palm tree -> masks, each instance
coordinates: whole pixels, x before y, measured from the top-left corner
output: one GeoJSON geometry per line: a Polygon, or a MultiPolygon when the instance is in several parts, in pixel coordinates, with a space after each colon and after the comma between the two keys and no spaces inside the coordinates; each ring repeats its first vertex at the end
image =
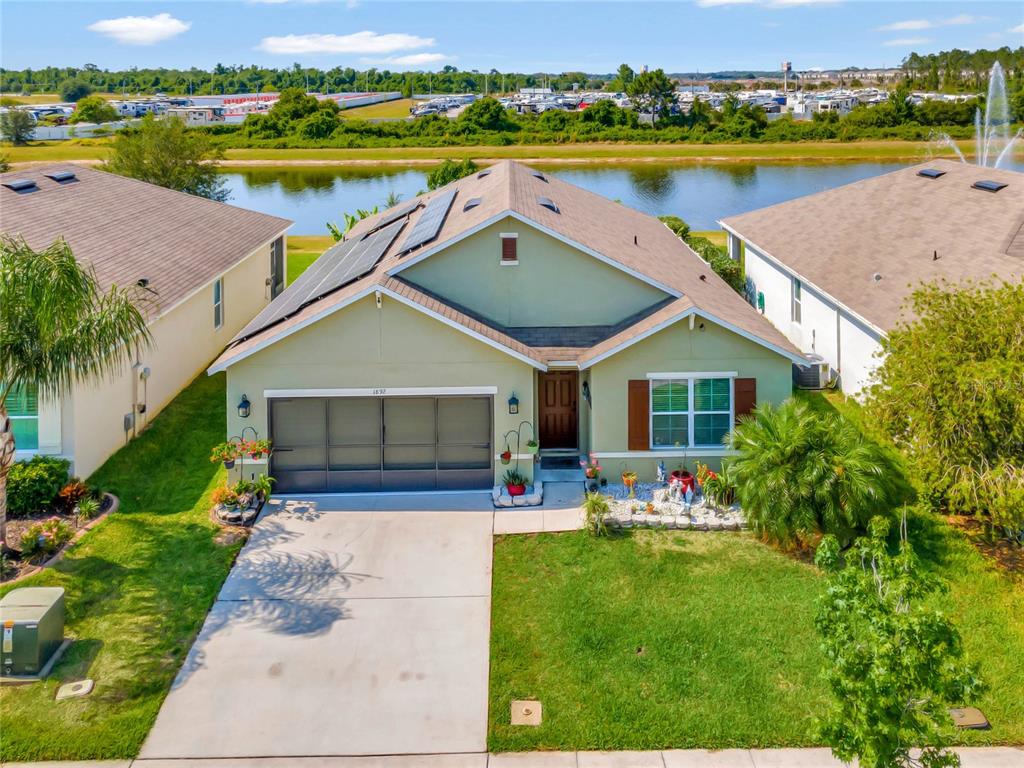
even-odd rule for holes
{"type": "Polygon", "coordinates": [[[854,424],[838,415],[815,413],[804,403],[789,399],[777,408],[767,404],[759,406],[753,417],[744,418],[728,439],[739,454],[730,465],[736,480],[737,492],[746,517],[753,530],[765,538],[783,545],[805,544],[818,534],[833,533],[843,542],[849,542],[876,515],[889,513],[898,496],[898,473],[889,458],[879,446],[865,437],[854,424]]]}
{"type": "Polygon", "coordinates": [[[105,292],[101,291],[92,270],[79,264],[63,237],[37,253],[22,238],[0,235],[0,371],[4,372],[0,384],[0,543],[6,540],[6,484],[16,445],[5,402],[12,392],[30,384],[36,386],[41,394],[57,398],[67,395],[73,385],[118,374],[137,348],[151,343],[139,288],[114,286],[105,292]]]}

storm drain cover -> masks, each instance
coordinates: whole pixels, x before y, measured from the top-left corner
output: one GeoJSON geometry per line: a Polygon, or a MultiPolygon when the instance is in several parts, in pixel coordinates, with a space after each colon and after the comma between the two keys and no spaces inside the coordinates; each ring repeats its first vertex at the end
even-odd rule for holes
{"type": "Polygon", "coordinates": [[[963,708],[953,708],[948,711],[957,728],[986,730],[991,727],[987,719],[979,709],[972,707],[967,707],[963,708]]]}
{"type": "Polygon", "coordinates": [[[71,698],[86,696],[93,690],[94,682],[92,679],[87,679],[65,684],[59,687],[56,694],[56,701],[59,701],[71,698]]]}
{"type": "Polygon", "coordinates": [[[511,704],[511,725],[517,725],[540,726],[542,719],[542,709],[541,702],[533,700],[514,700],[511,704]]]}

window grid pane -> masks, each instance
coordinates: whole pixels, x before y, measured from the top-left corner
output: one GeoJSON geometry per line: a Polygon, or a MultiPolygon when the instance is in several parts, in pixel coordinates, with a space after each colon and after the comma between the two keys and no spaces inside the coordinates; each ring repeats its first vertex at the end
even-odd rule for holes
{"type": "Polygon", "coordinates": [[[725,378],[718,378],[714,379],[698,379],[694,381],[694,412],[706,412],[713,411],[728,412],[730,408],[730,380],[725,378]]]}
{"type": "Polygon", "coordinates": [[[28,384],[17,387],[10,392],[7,399],[7,408],[9,416],[14,417],[24,416],[33,417],[38,415],[38,390],[35,384],[28,384]]]}
{"type": "Polygon", "coordinates": [[[684,380],[678,381],[655,381],[652,390],[652,412],[657,413],[684,412],[688,411],[688,381],[684,380]]]}
{"type": "Polygon", "coordinates": [[[694,419],[694,445],[721,445],[725,435],[729,430],[729,414],[695,414],[694,419]]]}
{"type": "Polygon", "coordinates": [[[688,414],[675,414],[673,415],[654,415],[652,421],[652,433],[653,445],[657,447],[685,447],[689,445],[688,432],[688,414]]]}

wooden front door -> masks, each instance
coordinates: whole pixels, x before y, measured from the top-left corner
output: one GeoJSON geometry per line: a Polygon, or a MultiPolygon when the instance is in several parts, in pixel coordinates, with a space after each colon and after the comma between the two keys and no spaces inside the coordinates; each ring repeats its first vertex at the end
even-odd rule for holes
{"type": "Polygon", "coordinates": [[[558,371],[539,374],[539,393],[538,432],[541,449],[563,448],[578,449],[578,373],[574,371],[558,371]]]}

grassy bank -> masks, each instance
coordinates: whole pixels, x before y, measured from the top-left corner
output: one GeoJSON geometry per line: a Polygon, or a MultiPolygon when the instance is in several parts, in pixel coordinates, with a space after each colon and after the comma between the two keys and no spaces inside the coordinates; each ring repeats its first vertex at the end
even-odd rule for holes
{"type": "Polygon", "coordinates": [[[47,680],[27,686],[0,688],[2,723],[0,761],[20,761],[131,758],[138,753],[162,702],[229,569],[240,545],[217,541],[218,528],[209,520],[209,493],[223,478],[224,470],[208,461],[210,446],[223,439],[225,419],[224,376],[200,376],[157,417],[147,431],[108,460],[90,480],[93,485],[110,490],[121,498],[121,509],[86,535],[60,563],[17,586],[60,586],[66,590],[67,634],[76,640],[47,680]],[[85,678],[96,680],[95,692],[84,698],[54,702],[58,685],[85,678]]]}
{"type": "Polygon", "coordinates": [[[287,236],[287,284],[289,285],[328,248],[335,242],[331,236],[287,236]]]}
{"type": "MultiPolygon", "coordinates": [[[[469,157],[483,162],[505,159],[538,160],[546,162],[629,162],[646,161],[687,163],[694,162],[765,162],[922,161],[931,155],[954,157],[952,150],[945,148],[938,150],[925,142],[883,141],[825,142],[758,144],[629,144],[601,143],[523,146],[411,147],[391,147],[367,149],[313,148],[268,149],[264,148],[230,149],[226,151],[226,164],[230,166],[348,164],[432,164],[446,158],[459,159],[469,157]]],[[[100,139],[68,142],[36,142],[29,146],[4,146],[1,150],[12,163],[104,160],[109,150],[109,141],[100,139]]],[[[971,151],[970,141],[960,143],[963,151],[971,151]]],[[[1024,159],[1024,145],[1016,156],[1024,159]]]]}
{"type": "Polygon", "coordinates": [[[400,99],[381,103],[341,110],[338,115],[343,119],[383,119],[406,118],[410,117],[410,109],[417,103],[411,99],[400,99]]]}

